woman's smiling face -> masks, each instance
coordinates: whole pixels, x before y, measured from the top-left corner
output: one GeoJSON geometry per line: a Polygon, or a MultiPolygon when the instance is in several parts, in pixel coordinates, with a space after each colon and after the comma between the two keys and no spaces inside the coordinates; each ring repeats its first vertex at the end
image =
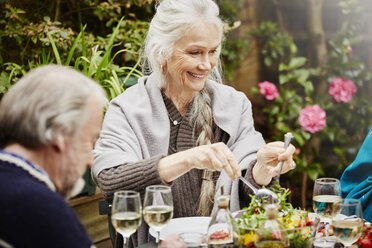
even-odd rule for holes
{"type": "Polygon", "coordinates": [[[166,78],[169,88],[173,88],[179,92],[181,91],[185,93],[193,94],[203,88],[210,72],[215,66],[218,60],[218,50],[221,42],[218,30],[215,24],[203,23],[200,25],[191,27],[182,37],[175,42],[172,53],[166,64],[166,78]]]}

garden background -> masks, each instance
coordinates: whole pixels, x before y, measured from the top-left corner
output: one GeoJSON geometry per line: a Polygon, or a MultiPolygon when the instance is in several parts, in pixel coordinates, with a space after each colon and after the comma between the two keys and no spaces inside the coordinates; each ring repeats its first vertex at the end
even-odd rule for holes
{"type": "MultiPolygon", "coordinates": [[[[298,148],[296,155],[297,169],[280,178],[282,186],[292,189],[291,200],[294,206],[311,208],[311,202],[313,182],[317,177],[340,177],[344,169],[354,158],[365,136],[372,125],[372,73],[372,26],[367,24],[372,22],[372,2],[368,0],[217,0],[225,25],[226,39],[222,51],[225,83],[245,92],[252,102],[256,127],[267,141],[282,140],[286,131],[294,134],[293,144],[298,148]]],[[[26,71],[39,65],[53,63],[69,65],[92,77],[106,89],[110,100],[135,83],[137,78],[141,76],[139,54],[143,39],[154,11],[155,0],[111,0],[107,1],[89,0],[20,0],[14,1],[0,0],[1,11],[0,28],[0,98],[26,71]]],[[[95,194],[95,185],[90,189],[86,187],[84,194],[95,194]]],[[[89,183],[89,172],[85,175],[89,183]]]]}

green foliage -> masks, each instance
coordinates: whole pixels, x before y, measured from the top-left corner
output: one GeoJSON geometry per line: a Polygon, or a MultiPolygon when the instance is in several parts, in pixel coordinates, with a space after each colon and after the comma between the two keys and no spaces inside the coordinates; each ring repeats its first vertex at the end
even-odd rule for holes
{"type": "Polygon", "coordinates": [[[0,62],[13,60],[21,65],[30,61],[38,60],[42,53],[42,49],[37,48],[49,46],[49,39],[48,34],[53,38],[57,47],[66,52],[72,44],[70,40],[74,37],[74,33],[71,28],[65,28],[61,27],[61,23],[56,21],[56,22],[51,21],[49,17],[45,16],[35,24],[26,17],[26,11],[14,7],[7,3],[3,9],[2,15],[4,16],[0,23],[1,28],[0,31],[1,43],[0,50],[5,51],[9,53],[1,53],[0,62]],[[20,48],[20,52],[16,51],[20,48]],[[15,53],[14,57],[11,53],[15,53]]]}
{"type": "MultiPolygon", "coordinates": [[[[118,19],[121,11],[116,11],[114,16],[112,10],[120,7],[116,2],[104,3],[89,2],[91,7],[100,20],[106,20],[107,29],[112,29],[112,32],[103,37],[87,32],[88,25],[79,24],[79,32],[73,31],[72,27],[63,26],[61,22],[53,22],[47,15],[38,21],[30,21],[26,11],[13,6],[9,3],[4,5],[3,12],[4,19],[0,23],[1,27],[0,34],[1,39],[0,50],[9,52],[0,54],[7,57],[1,57],[0,61],[13,61],[0,64],[2,70],[0,78],[0,97],[27,71],[39,65],[54,63],[72,66],[93,78],[106,89],[110,100],[125,90],[127,81],[133,83],[134,78],[140,77],[142,73],[138,70],[139,60],[139,51],[148,26],[148,22],[135,19],[134,13],[127,19],[118,19]],[[23,49],[13,57],[11,51],[19,50],[23,49]],[[105,19],[110,11],[110,20],[105,19]],[[111,27],[116,22],[115,26],[111,27]]],[[[146,1],[135,1],[137,5],[145,4],[146,1]]],[[[128,2],[125,7],[129,8],[132,3],[128,2]]]]}
{"type": "Polygon", "coordinates": [[[273,65],[273,63],[275,67],[281,60],[285,59],[293,54],[297,52],[297,48],[293,42],[292,38],[285,34],[281,32],[277,24],[270,21],[262,21],[257,28],[247,33],[248,36],[257,39],[259,44],[258,44],[261,49],[261,53],[265,66],[269,67],[273,65]]]}
{"type": "MultiPolygon", "coordinates": [[[[82,71],[96,80],[107,89],[110,99],[124,90],[126,84],[133,84],[142,73],[138,70],[139,54],[150,20],[154,12],[154,0],[132,0],[128,1],[110,0],[102,2],[97,0],[58,1],[37,0],[31,6],[24,0],[15,2],[7,0],[0,3],[2,8],[0,23],[0,50],[5,52],[0,53],[0,67],[2,71],[0,78],[0,97],[22,76],[23,72],[40,65],[54,63],[68,65],[82,71]],[[63,14],[57,11],[64,8],[63,14]],[[36,12],[34,6],[38,6],[36,12]]],[[[244,39],[232,39],[228,38],[222,50],[225,74],[228,79],[232,80],[234,71],[243,55],[241,51],[249,48],[248,40],[244,39]]],[[[222,14],[226,20],[225,27],[225,32],[227,36],[233,35],[234,31],[239,27],[238,10],[241,6],[241,0],[228,1],[222,0],[217,3],[220,5],[222,14]]]]}
{"type": "Polygon", "coordinates": [[[221,52],[222,58],[223,58],[223,62],[224,74],[228,80],[233,80],[234,76],[234,72],[235,70],[238,66],[240,62],[244,57],[244,53],[242,51],[246,50],[247,52],[249,49],[249,41],[244,39],[238,39],[236,40],[229,40],[225,43],[221,52]]]}
{"type": "MultiPolygon", "coordinates": [[[[264,22],[255,30],[251,32],[252,37],[258,38],[262,43],[262,53],[264,64],[278,71],[278,80],[277,85],[279,92],[279,97],[271,102],[267,102],[263,110],[265,114],[264,118],[269,130],[275,130],[271,134],[270,140],[282,140],[285,133],[290,131],[294,136],[294,145],[301,149],[300,153],[296,154],[297,172],[305,170],[311,179],[315,180],[319,175],[324,175],[323,166],[325,162],[338,164],[340,169],[349,164],[355,158],[356,152],[362,141],[372,124],[372,110],[369,97],[363,89],[364,84],[371,79],[371,73],[366,71],[364,63],[353,55],[351,47],[359,43],[362,39],[361,30],[363,26],[362,20],[353,15],[363,16],[356,0],[351,0],[339,3],[343,8],[343,12],[354,17],[344,23],[337,36],[329,42],[328,60],[320,70],[307,67],[307,59],[296,55],[297,50],[292,38],[280,31],[276,24],[268,22],[264,22]],[[329,94],[327,86],[322,92],[315,92],[316,87],[319,87],[319,82],[324,81],[328,84],[336,77],[340,77],[348,79],[354,82],[358,88],[357,93],[349,103],[336,103],[329,94]],[[324,129],[317,133],[310,133],[301,129],[298,119],[301,111],[305,106],[317,104],[326,111],[327,123],[324,129]],[[320,139],[320,145],[325,144],[333,147],[333,154],[322,153],[320,147],[313,147],[311,140],[315,138],[320,139]],[[330,156],[338,157],[338,162],[326,160],[330,156]]],[[[259,90],[256,86],[251,92],[259,95],[259,90]]]]}
{"type": "Polygon", "coordinates": [[[231,81],[234,77],[234,73],[244,55],[244,51],[248,51],[250,49],[249,40],[244,38],[238,38],[236,33],[241,23],[239,19],[240,18],[238,10],[243,7],[242,0],[218,0],[217,3],[219,5],[222,18],[224,21],[224,31],[226,38],[224,41],[224,45],[221,52],[222,58],[223,63],[224,75],[227,79],[231,81]]]}

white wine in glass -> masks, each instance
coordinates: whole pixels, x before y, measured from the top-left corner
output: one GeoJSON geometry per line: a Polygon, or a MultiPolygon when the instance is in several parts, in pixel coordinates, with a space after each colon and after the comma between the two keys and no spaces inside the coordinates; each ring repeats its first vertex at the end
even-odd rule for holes
{"type": "Polygon", "coordinates": [[[326,223],[325,234],[326,235],[325,239],[335,243],[335,238],[329,237],[328,231],[333,217],[337,215],[337,209],[335,209],[336,204],[342,201],[341,194],[341,188],[340,181],[335,178],[319,178],[315,180],[313,192],[313,209],[316,214],[318,214],[321,219],[326,223]]]}
{"type": "Polygon", "coordinates": [[[341,202],[342,198],[340,196],[332,195],[318,195],[313,197],[313,206],[314,212],[315,212],[320,216],[327,219],[332,219],[337,213],[335,210],[336,203],[337,203],[341,202]]]}
{"type": "Polygon", "coordinates": [[[111,217],[112,223],[116,231],[122,235],[123,239],[124,247],[128,247],[128,240],[130,236],[137,230],[141,223],[142,217],[142,208],[140,196],[139,192],[131,191],[118,191],[114,193],[114,197],[112,205],[112,213],[111,217]]]}
{"type": "Polygon", "coordinates": [[[361,204],[359,200],[353,199],[344,199],[343,201],[336,204],[335,208],[338,213],[333,220],[333,225],[334,233],[338,241],[342,243],[345,247],[349,247],[359,239],[363,231],[364,221],[363,221],[361,204]]]}
{"type": "Polygon", "coordinates": [[[143,214],[145,222],[152,228],[156,231],[156,243],[159,243],[160,233],[161,229],[166,226],[173,216],[173,203],[171,189],[169,186],[161,185],[154,185],[146,187],[146,190],[144,202],[144,207],[143,214]]]}

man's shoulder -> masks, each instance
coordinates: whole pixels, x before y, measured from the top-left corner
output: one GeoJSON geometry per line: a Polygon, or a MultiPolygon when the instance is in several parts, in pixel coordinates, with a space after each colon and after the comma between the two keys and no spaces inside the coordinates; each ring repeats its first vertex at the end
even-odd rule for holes
{"type": "Polygon", "coordinates": [[[48,247],[53,242],[57,242],[61,244],[57,247],[79,247],[71,244],[85,244],[81,247],[89,247],[90,241],[86,233],[77,216],[64,199],[57,193],[53,191],[44,184],[31,176],[16,169],[10,172],[4,173],[0,173],[0,198],[7,200],[0,202],[0,217],[2,224],[0,227],[0,233],[3,233],[5,239],[12,244],[22,246],[23,241],[18,239],[20,232],[28,241],[30,246],[37,243],[39,247],[48,247]]]}
{"type": "Polygon", "coordinates": [[[33,212],[33,215],[47,216],[50,213],[54,211],[64,211],[69,212],[69,207],[64,198],[57,193],[53,191],[43,182],[34,177],[27,171],[19,167],[10,165],[1,164],[0,160],[1,169],[0,167],[0,199],[6,199],[7,204],[0,204],[0,211],[7,209],[8,212],[18,214],[18,212],[26,211],[33,212]]]}
{"type": "Polygon", "coordinates": [[[51,190],[44,182],[40,181],[34,177],[27,171],[20,167],[13,165],[5,164],[4,161],[0,161],[0,195],[8,194],[15,197],[31,197],[35,194],[42,196],[49,195],[55,197],[56,193],[51,190]]]}

